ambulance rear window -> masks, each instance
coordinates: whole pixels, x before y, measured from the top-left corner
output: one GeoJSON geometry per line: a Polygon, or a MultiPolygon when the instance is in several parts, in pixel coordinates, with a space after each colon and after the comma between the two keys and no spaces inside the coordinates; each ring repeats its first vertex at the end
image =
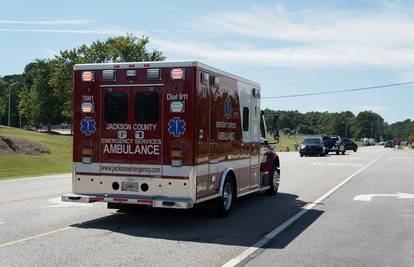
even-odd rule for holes
{"type": "Polygon", "coordinates": [[[105,104],[104,108],[105,118],[106,122],[111,123],[124,123],[128,121],[128,94],[126,93],[108,93],[105,97],[105,104]]]}
{"type": "Polygon", "coordinates": [[[135,120],[139,123],[157,123],[159,118],[159,97],[158,93],[154,92],[144,92],[140,93],[136,93],[135,98],[135,120]]]}

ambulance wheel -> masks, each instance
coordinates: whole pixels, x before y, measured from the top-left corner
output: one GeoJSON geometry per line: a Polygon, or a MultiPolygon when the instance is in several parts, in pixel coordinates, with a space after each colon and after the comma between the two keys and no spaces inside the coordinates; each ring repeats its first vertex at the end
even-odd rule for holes
{"type": "Polygon", "coordinates": [[[280,169],[275,165],[273,165],[271,173],[272,180],[271,181],[271,186],[267,191],[266,189],[266,194],[272,196],[277,194],[279,185],[280,183],[280,169]]]}
{"type": "Polygon", "coordinates": [[[234,185],[230,176],[226,176],[223,187],[223,191],[221,195],[217,200],[217,214],[215,214],[219,217],[225,217],[229,215],[230,214],[234,199],[234,185]]]}

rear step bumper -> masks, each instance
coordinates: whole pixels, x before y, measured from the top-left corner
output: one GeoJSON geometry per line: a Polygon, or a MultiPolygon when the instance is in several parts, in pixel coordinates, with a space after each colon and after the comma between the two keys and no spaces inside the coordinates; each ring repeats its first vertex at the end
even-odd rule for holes
{"type": "Polygon", "coordinates": [[[127,204],[146,205],[158,208],[167,208],[184,209],[188,209],[193,207],[193,201],[190,199],[177,198],[163,197],[158,197],[160,196],[149,198],[138,197],[126,196],[105,196],[87,195],[67,194],[63,194],[61,197],[62,201],[67,202],[87,203],[100,202],[122,203],[127,204]]]}

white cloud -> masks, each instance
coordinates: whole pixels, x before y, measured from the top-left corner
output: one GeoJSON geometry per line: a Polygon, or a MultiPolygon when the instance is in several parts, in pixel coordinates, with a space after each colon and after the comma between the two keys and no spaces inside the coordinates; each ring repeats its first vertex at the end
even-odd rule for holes
{"type": "Polygon", "coordinates": [[[0,24],[29,25],[73,25],[82,24],[80,25],[94,23],[94,20],[85,20],[81,19],[67,20],[58,19],[54,20],[0,20],[0,24]]]}
{"type": "Polygon", "coordinates": [[[304,44],[333,43],[371,44],[377,46],[400,46],[403,42],[406,47],[414,43],[414,33],[412,29],[414,25],[414,20],[411,16],[405,15],[403,11],[398,12],[394,10],[389,13],[386,11],[378,13],[366,13],[356,14],[329,9],[287,11],[281,6],[274,7],[253,7],[247,11],[224,12],[210,15],[204,18],[196,27],[202,27],[207,31],[222,33],[234,33],[257,38],[278,40],[290,42],[296,42],[304,44]]]}
{"type": "Polygon", "coordinates": [[[177,42],[161,40],[156,44],[168,54],[172,53],[177,57],[191,57],[226,62],[230,61],[280,67],[317,68],[358,65],[362,66],[389,67],[397,69],[414,68],[414,17],[410,16],[400,9],[388,8],[381,12],[355,14],[326,9],[297,11],[289,12],[280,6],[272,7],[253,7],[247,11],[235,11],[210,14],[194,25],[191,29],[200,31],[222,40],[235,39],[241,36],[251,38],[247,40],[251,45],[245,45],[235,44],[231,47],[220,42],[188,42],[181,40],[177,42]],[[252,45],[259,42],[266,45],[265,48],[252,45]]]}
{"type": "MultiPolygon", "coordinates": [[[[272,6],[252,6],[244,10],[208,14],[190,27],[175,30],[177,40],[161,38],[166,32],[162,30],[142,31],[127,29],[84,29],[0,28],[0,32],[19,32],[120,35],[130,32],[139,35],[145,34],[151,36],[151,45],[161,49],[169,58],[182,59],[194,58],[211,62],[250,64],[262,66],[304,68],[325,68],[351,66],[392,68],[402,72],[410,73],[414,63],[414,17],[394,4],[385,6],[382,11],[353,13],[324,8],[308,10],[286,10],[282,5],[272,6]],[[197,41],[193,41],[194,33],[202,38],[197,41]],[[239,42],[224,43],[230,40],[239,40],[239,42]]],[[[0,23],[19,24],[76,24],[93,23],[89,20],[0,20],[0,23]]]]}
{"type": "Polygon", "coordinates": [[[263,49],[250,46],[241,46],[225,47],[218,44],[202,42],[176,42],[156,39],[152,39],[152,43],[164,51],[168,54],[172,53],[178,58],[182,57],[184,58],[193,57],[213,61],[243,63],[277,67],[321,68],[341,66],[362,65],[397,68],[406,67],[414,67],[414,48],[396,49],[360,46],[349,44],[344,44],[317,46],[310,47],[274,48],[263,49]]]}

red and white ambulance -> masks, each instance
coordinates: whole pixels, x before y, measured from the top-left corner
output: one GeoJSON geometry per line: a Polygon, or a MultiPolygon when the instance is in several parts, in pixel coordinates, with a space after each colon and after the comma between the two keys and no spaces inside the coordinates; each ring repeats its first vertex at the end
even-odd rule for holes
{"type": "Polygon", "coordinates": [[[74,66],[73,118],[73,193],[63,195],[61,200],[72,202],[108,202],[108,207],[119,207],[133,204],[164,208],[190,208],[199,203],[211,200],[220,216],[229,215],[234,199],[258,191],[265,191],[271,195],[277,194],[280,178],[280,159],[266,140],[267,129],[260,105],[260,85],[256,83],[195,61],[175,62],[147,62],[91,64],[78,64],[74,66]]]}

